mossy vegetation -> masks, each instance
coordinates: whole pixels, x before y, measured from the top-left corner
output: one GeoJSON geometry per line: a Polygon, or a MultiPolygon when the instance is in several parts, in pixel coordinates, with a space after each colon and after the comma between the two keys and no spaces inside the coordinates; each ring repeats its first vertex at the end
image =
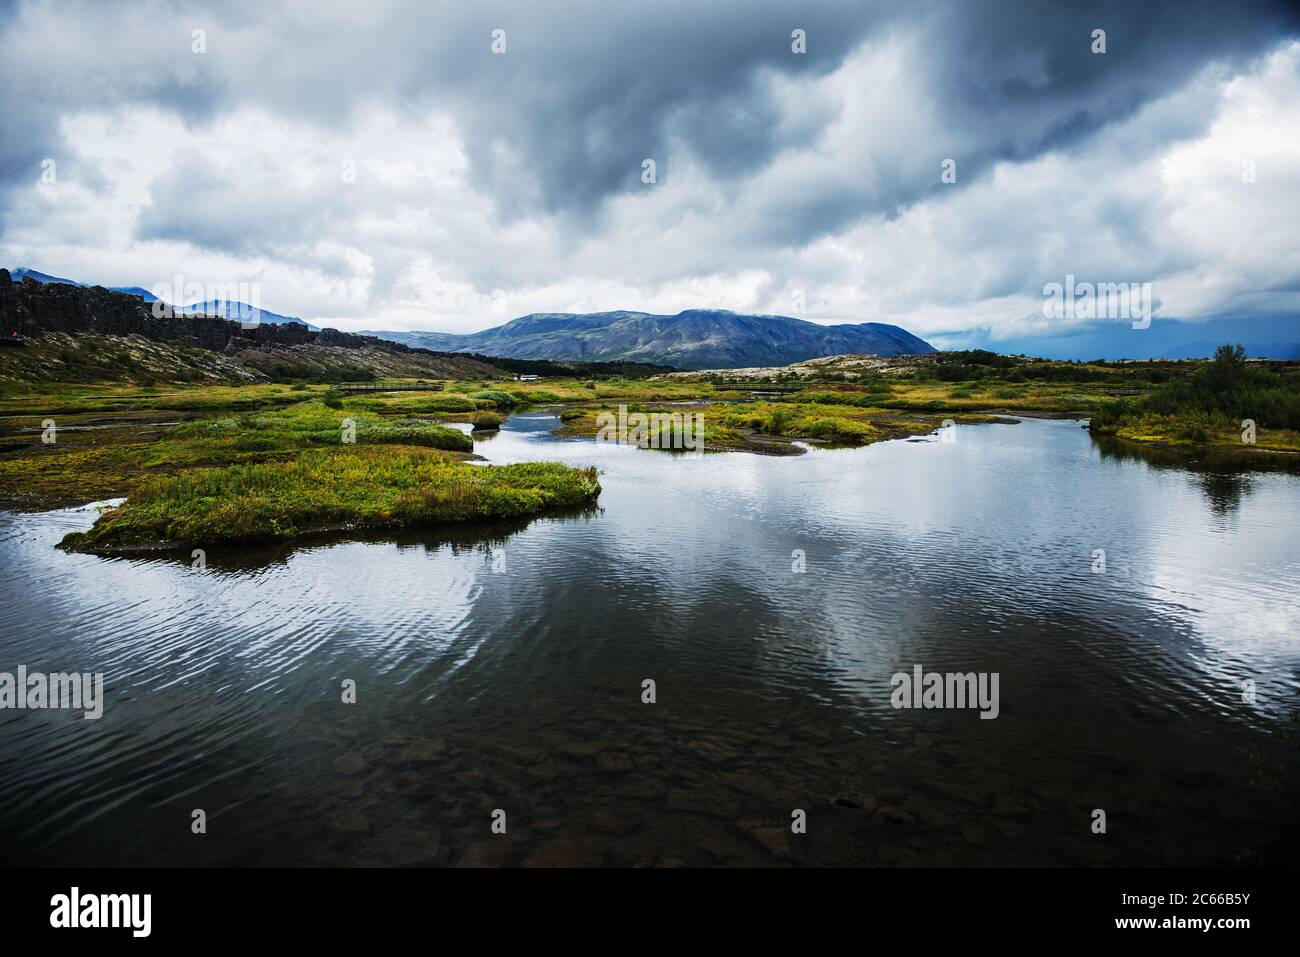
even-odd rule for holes
{"type": "MultiPolygon", "coordinates": [[[[999,355],[981,350],[947,353],[901,370],[830,371],[797,377],[766,376],[773,383],[801,387],[799,391],[776,398],[748,395],[764,386],[764,377],[732,382],[717,375],[689,375],[640,383],[628,405],[630,411],[671,411],[674,407],[646,400],[653,386],[661,382],[696,386],[692,398],[712,400],[706,411],[705,444],[713,448],[750,448],[775,451],[763,438],[784,437],[847,447],[935,429],[947,418],[958,422],[998,421],[998,414],[1090,418],[1096,432],[1130,440],[1179,447],[1245,448],[1248,452],[1300,451],[1300,364],[1248,362],[1242,350],[1224,347],[1213,361],[1068,362],[999,355]],[[1243,442],[1248,420],[1256,424],[1255,442],[1243,442]]],[[[562,433],[574,435],[595,434],[597,414],[614,409],[616,403],[606,400],[564,410],[562,433]]]]}
{"type": "MultiPolygon", "coordinates": [[[[508,410],[520,404],[519,399],[506,392],[490,389],[485,389],[471,393],[469,398],[480,403],[490,403],[491,407],[501,410],[508,410]]],[[[490,407],[486,405],[481,407],[490,407]]]]}
{"type": "Polygon", "coordinates": [[[199,414],[226,411],[252,410],[296,403],[304,399],[304,394],[317,395],[325,391],[322,386],[275,384],[180,386],[170,384],[159,386],[88,385],[68,383],[0,383],[0,416],[30,416],[38,419],[54,415],[70,415],[90,413],[167,411],[185,414],[199,414]]]}
{"type": "Polygon", "coordinates": [[[430,449],[464,458],[473,449],[471,436],[444,424],[465,422],[481,433],[498,425],[506,413],[531,406],[561,404],[562,434],[595,435],[598,415],[625,405],[632,411],[703,413],[706,449],[791,453],[797,440],[836,448],[931,432],[946,420],[994,421],[999,413],[1090,418],[1097,434],[1175,449],[1232,448],[1258,459],[1258,452],[1300,452],[1300,363],[1248,363],[1238,350],[1207,362],[1075,363],[1025,359],[974,351],[855,370],[835,369],[781,380],[801,390],[781,397],[751,395],[764,382],[701,374],[660,378],[550,378],[530,384],[483,379],[447,381],[445,391],[351,395],[314,384],[188,385],[91,385],[76,383],[0,383],[0,506],[35,510],[130,494],[143,481],[192,469],[289,462],[305,452],[343,447],[343,419],[355,422],[355,451],[378,445],[430,449]],[[57,444],[41,443],[42,422],[51,418],[58,424],[57,444]],[[1256,443],[1243,443],[1243,419],[1257,423],[1256,443]]]}
{"type": "Polygon", "coordinates": [[[429,419],[389,418],[357,411],[328,409],[319,399],[298,399],[293,405],[256,412],[238,412],[149,427],[149,421],[136,417],[96,418],[56,416],[56,442],[41,443],[41,418],[26,419],[16,447],[0,457],[0,502],[9,507],[45,508],[128,495],[140,480],[191,468],[288,460],[310,449],[348,445],[394,445],[433,448],[465,455],[472,452],[473,440],[464,433],[429,419]]]}
{"type": "MultiPolygon", "coordinates": [[[[703,419],[703,441],[706,449],[754,451],[775,454],[797,452],[788,442],[807,441],[834,447],[856,447],[887,439],[930,433],[942,425],[941,418],[843,402],[798,401],[793,398],[779,401],[720,402],[697,406],[647,403],[627,404],[626,413],[701,414],[703,419]],[[790,440],[774,444],[773,439],[790,440]]],[[[561,434],[576,436],[596,436],[601,430],[601,415],[617,414],[617,406],[605,404],[565,410],[561,415],[561,434]]],[[[962,422],[1010,421],[991,415],[956,413],[943,417],[962,422]]]]}
{"type": "Polygon", "coordinates": [[[376,413],[382,415],[427,415],[443,413],[466,413],[475,411],[480,406],[472,399],[463,395],[436,393],[405,392],[401,393],[376,394],[345,398],[343,407],[354,410],[376,413]]]}
{"type": "Polygon", "coordinates": [[[469,421],[474,431],[489,431],[498,430],[503,421],[503,417],[495,412],[481,410],[473,413],[469,416],[469,421]]]}
{"type": "MultiPolygon", "coordinates": [[[[519,390],[512,391],[511,394],[518,404],[548,404],[566,401],[565,397],[558,393],[547,390],[536,389],[527,391],[519,390]]],[[[594,390],[594,386],[584,384],[583,388],[590,388],[594,390]]]]}
{"type": "Polygon", "coordinates": [[[191,470],[146,481],[135,488],[127,502],[102,514],[90,531],[66,535],[60,547],[76,551],[111,553],[150,547],[173,547],[284,539],[315,531],[402,528],[447,523],[528,518],[552,508],[577,506],[593,501],[601,491],[594,469],[577,469],[555,463],[532,463],[486,468],[463,463],[442,452],[416,448],[314,449],[287,461],[191,470]]]}
{"type": "Polygon", "coordinates": [[[1201,364],[1187,375],[1167,380],[1145,396],[1106,403],[1091,420],[1095,432],[1137,442],[1279,452],[1300,452],[1300,369],[1286,366],[1281,372],[1249,363],[1242,346],[1221,345],[1211,362],[1201,364]]]}
{"type": "Polygon", "coordinates": [[[455,451],[472,451],[472,440],[463,433],[432,421],[412,418],[389,419],[351,412],[341,417],[326,406],[308,401],[287,409],[261,414],[243,414],[206,419],[177,426],[171,437],[180,440],[186,439],[224,441],[235,451],[286,451],[313,445],[360,444],[391,444],[416,445],[455,451]]]}

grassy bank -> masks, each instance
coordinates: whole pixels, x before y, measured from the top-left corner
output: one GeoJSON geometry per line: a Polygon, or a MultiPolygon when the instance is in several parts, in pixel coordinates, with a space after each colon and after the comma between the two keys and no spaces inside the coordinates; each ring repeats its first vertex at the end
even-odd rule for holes
{"type": "Polygon", "coordinates": [[[306,451],[291,460],[193,470],[140,483],[123,506],[104,512],[89,532],[68,534],[60,546],[73,551],[107,553],[160,544],[183,547],[282,539],[317,530],[402,528],[446,523],[527,518],[552,508],[581,505],[594,500],[601,491],[593,469],[576,469],[553,463],[534,463],[496,467],[470,466],[441,451],[416,448],[383,449],[361,447],[306,451]]]}
{"type": "Polygon", "coordinates": [[[190,414],[203,414],[225,411],[246,411],[293,404],[323,392],[324,386],[261,384],[236,386],[224,385],[193,386],[172,384],[148,387],[121,385],[91,385],[68,383],[0,383],[0,416],[33,417],[39,419],[50,416],[118,412],[142,412],[165,411],[190,414]]]}
{"type": "Polygon", "coordinates": [[[10,508],[40,509],[127,495],[142,480],[187,469],[290,460],[310,449],[342,446],[346,435],[357,446],[383,445],[420,446],[464,455],[472,452],[473,442],[467,435],[433,420],[383,417],[354,410],[341,412],[299,395],[294,405],[254,412],[212,415],[174,424],[136,416],[55,416],[56,442],[47,445],[41,442],[40,418],[26,423],[0,461],[0,504],[10,508]],[[352,420],[354,433],[346,433],[344,419],[352,420]]]}
{"type": "Polygon", "coordinates": [[[47,383],[0,384],[0,507],[40,509],[127,495],[142,481],[191,469],[287,462],[308,451],[340,446],[344,418],[356,423],[356,445],[419,446],[463,456],[473,449],[470,437],[443,424],[454,422],[491,430],[505,414],[532,406],[564,404],[562,433],[594,436],[599,414],[626,404],[633,411],[704,412],[704,444],[710,449],[789,453],[795,440],[847,447],[932,431],[945,421],[992,421],[997,413],[1091,417],[1097,434],[1179,450],[1233,447],[1256,459],[1259,451],[1300,451],[1300,363],[1247,364],[1236,354],[1207,362],[1078,363],[1037,360],[972,350],[793,375],[787,370],[761,370],[762,378],[686,373],[660,378],[551,378],[529,383],[500,379],[446,380],[443,391],[347,395],[326,386],[304,384],[117,386],[47,383]],[[768,379],[802,390],[778,399],[750,395],[768,379]],[[57,424],[57,443],[41,443],[42,424],[49,418],[57,424]],[[1242,443],[1245,419],[1256,422],[1256,443],[1242,443]],[[701,408],[668,404],[692,399],[707,402],[701,408]]]}
{"type": "Polygon", "coordinates": [[[1201,364],[1189,374],[1166,382],[1145,396],[1108,403],[1093,416],[1091,426],[1095,432],[1135,442],[1188,447],[1200,447],[1269,452],[1300,452],[1300,369],[1289,367],[1277,371],[1248,363],[1241,346],[1220,346],[1211,362],[1201,364]]]}
{"type": "MultiPolygon", "coordinates": [[[[960,412],[948,413],[942,416],[906,413],[868,403],[830,402],[815,394],[779,401],[717,402],[701,406],[637,403],[626,406],[628,413],[702,414],[704,448],[722,451],[748,451],[776,454],[798,452],[788,442],[803,441],[834,447],[857,447],[879,441],[931,433],[947,419],[957,422],[1000,422],[997,416],[960,412]]],[[[596,436],[601,430],[601,415],[617,414],[617,405],[597,405],[566,410],[561,416],[562,425],[558,433],[573,436],[596,436]]],[[[836,393],[836,398],[857,393],[836,393]]]]}
{"type": "Polygon", "coordinates": [[[177,426],[168,436],[170,441],[207,443],[231,452],[290,451],[306,446],[340,444],[350,424],[354,429],[354,444],[390,444],[419,445],[451,451],[472,451],[472,440],[463,433],[427,419],[413,418],[387,418],[352,410],[342,413],[314,400],[301,402],[287,409],[209,418],[177,426]]]}
{"type": "Polygon", "coordinates": [[[725,427],[746,434],[768,435],[820,442],[837,447],[855,447],[879,441],[929,433],[942,426],[945,420],[964,423],[1001,421],[996,416],[956,411],[941,416],[910,414],[869,403],[858,405],[836,403],[814,398],[808,401],[766,402],[720,404],[711,411],[720,418],[725,427]]]}

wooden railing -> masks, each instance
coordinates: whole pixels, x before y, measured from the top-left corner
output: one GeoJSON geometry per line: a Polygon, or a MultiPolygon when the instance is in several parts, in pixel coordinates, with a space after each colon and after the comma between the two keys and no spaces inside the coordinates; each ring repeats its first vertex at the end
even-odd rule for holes
{"type": "Polygon", "coordinates": [[[714,383],[715,390],[724,390],[747,391],[752,394],[781,395],[795,393],[802,391],[804,387],[802,385],[794,386],[767,384],[760,381],[748,380],[750,381],[724,382],[718,382],[714,383]]]}
{"type": "Polygon", "coordinates": [[[439,381],[408,379],[379,379],[366,382],[347,382],[338,384],[336,388],[345,393],[363,393],[386,392],[415,391],[443,391],[444,383],[439,381]]]}

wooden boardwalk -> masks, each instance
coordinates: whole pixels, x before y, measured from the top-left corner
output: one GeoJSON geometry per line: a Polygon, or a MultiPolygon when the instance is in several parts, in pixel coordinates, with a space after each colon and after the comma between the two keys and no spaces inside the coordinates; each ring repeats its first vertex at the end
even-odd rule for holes
{"type": "Polygon", "coordinates": [[[733,382],[715,383],[715,390],[726,390],[747,391],[752,395],[759,396],[770,395],[774,396],[791,394],[803,391],[803,386],[791,386],[769,385],[750,381],[748,382],[733,382]]]}
{"type": "Polygon", "coordinates": [[[404,379],[380,379],[367,382],[347,382],[338,384],[336,388],[345,393],[366,393],[416,391],[442,391],[445,384],[441,381],[435,381],[404,379]]]}

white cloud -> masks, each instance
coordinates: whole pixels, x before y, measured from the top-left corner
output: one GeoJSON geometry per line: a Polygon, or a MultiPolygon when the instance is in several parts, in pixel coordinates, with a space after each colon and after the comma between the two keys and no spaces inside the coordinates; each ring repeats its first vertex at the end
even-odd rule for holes
{"type": "MultiPolygon", "coordinates": [[[[197,282],[259,282],[263,307],[344,328],[474,331],[526,312],[711,307],[791,314],[799,290],[816,322],[885,321],[954,342],[979,329],[996,339],[1061,331],[1041,315],[1041,286],[1070,274],[1095,281],[1150,281],[1165,319],[1300,312],[1294,197],[1300,184],[1300,43],[1283,44],[1261,61],[1210,57],[1138,102],[1111,102],[1125,86],[1115,77],[1071,106],[1072,82],[1057,99],[1044,99],[1062,70],[1039,50],[974,52],[991,89],[976,89],[952,61],[958,40],[930,21],[887,21],[847,30],[842,53],[811,70],[752,55],[753,36],[726,41],[747,80],[716,71],[701,81],[703,99],[648,70],[635,44],[623,47],[641,70],[611,89],[605,74],[620,65],[609,49],[556,73],[536,58],[501,64],[471,51],[448,52],[448,38],[387,8],[349,26],[296,11],[265,30],[235,15],[210,23],[207,60],[187,51],[196,15],[171,9],[165,16],[79,7],[75,21],[24,5],[9,30],[3,76],[18,85],[53,61],[53,85],[35,86],[11,120],[38,140],[48,125],[57,132],[59,183],[41,187],[32,168],[5,195],[0,262],[110,285],[150,285],[178,274],[197,282]],[[125,43],[176,53],[151,59],[87,37],[112,23],[125,43]],[[757,154],[728,159],[720,142],[734,135],[757,154]],[[650,155],[659,162],[659,182],[640,185],[640,161],[650,155]],[[958,184],[939,184],[940,162],[956,159],[958,184]],[[643,116],[655,94],[666,97],[662,116],[643,116]],[[1255,163],[1256,183],[1240,179],[1246,160],[1255,163]]],[[[524,18],[518,45],[533,27],[558,44],[558,27],[524,18]]],[[[634,40],[644,25],[632,17],[609,35],[634,40]]]]}

